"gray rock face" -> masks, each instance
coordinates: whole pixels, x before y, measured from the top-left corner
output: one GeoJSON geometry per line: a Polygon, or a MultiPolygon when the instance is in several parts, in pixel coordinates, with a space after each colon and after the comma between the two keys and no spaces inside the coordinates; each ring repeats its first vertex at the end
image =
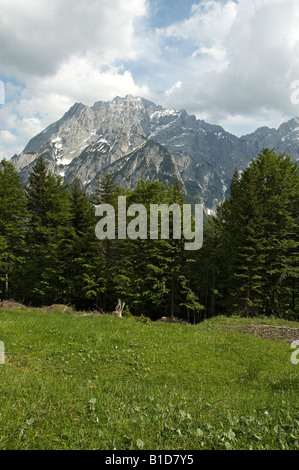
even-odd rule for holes
{"type": "MultiPolygon", "coordinates": [[[[170,185],[179,181],[183,190],[185,190],[184,182],[180,176],[175,159],[166,148],[155,142],[150,140],[146,140],[143,145],[134,150],[130,153],[125,155],[117,160],[109,166],[109,170],[114,177],[115,183],[124,188],[135,188],[139,180],[150,181],[158,180],[166,185],[170,185]]],[[[97,181],[101,175],[100,171],[89,184],[87,188],[87,192],[93,192],[96,186],[97,181]]]]}
{"type": "Polygon", "coordinates": [[[246,141],[249,147],[254,154],[259,153],[262,148],[267,147],[271,149],[275,148],[277,153],[284,153],[290,155],[295,161],[299,161],[299,118],[294,118],[283,124],[276,130],[265,127],[259,128],[252,134],[241,137],[241,140],[246,141]]]}
{"type": "Polygon", "coordinates": [[[166,184],[178,181],[186,193],[203,201],[207,209],[214,210],[217,205],[225,199],[234,169],[243,170],[253,157],[265,147],[275,148],[279,152],[289,153],[296,161],[299,155],[299,119],[294,119],[280,126],[278,130],[266,128],[260,128],[252,134],[238,138],[227,132],[220,126],[212,125],[187,114],[186,110],[166,110],[143,98],[128,96],[124,98],[117,97],[109,102],[97,102],[91,107],[77,103],[58,121],[50,126],[31,140],[20,155],[15,156],[11,159],[25,183],[37,157],[42,154],[52,172],[63,177],[66,183],[78,176],[91,195],[95,190],[97,181],[103,173],[109,171],[120,186],[134,188],[139,180],[151,181],[158,180],[166,184]]]}

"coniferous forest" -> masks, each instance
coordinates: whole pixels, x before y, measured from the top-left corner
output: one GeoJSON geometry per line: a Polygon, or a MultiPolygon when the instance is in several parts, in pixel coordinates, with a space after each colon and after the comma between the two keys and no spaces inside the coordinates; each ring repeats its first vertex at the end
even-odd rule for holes
{"type": "Polygon", "coordinates": [[[176,317],[193,323],[216,315],[275,316],[292,320],[299,318],[299,166],[286,155],[277,155],[275,150],[264,149],[242,173],[236,170],[232,180],[228,199],[217,208],[216,216],[205,218],[203,247],[197,251],[185,251],[184,240],[152,240],[148,239],[98,240],[95,234],[97,219],[94,206],[105,203],[114,205],[116,212],[118,196],[126,196],[128,205],[139,203],[147,207],[151,204],[184,205],[185,197],[178,183],[168,187],[159,182],[139,182],[136,189],[130,190],[117,187],[108,173],[99,180],[97,192],[89,198],[76,178],[70,187],[63,184],[62,178],[57,178],[48,171],[43,157],[39,158],[31,172],[28,184],[24,187],[11,162],[3,160],[0,166],[0,299],[13,299],[33,307],[62,303],[81,310],[113,311],[119,299],[126,303],[126,314],[143,315],[156,319],[165,316],[176,317]]]}

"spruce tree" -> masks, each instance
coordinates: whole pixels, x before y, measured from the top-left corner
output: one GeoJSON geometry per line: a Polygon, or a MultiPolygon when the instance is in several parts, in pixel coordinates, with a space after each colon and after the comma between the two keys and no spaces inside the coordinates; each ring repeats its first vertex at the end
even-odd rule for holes
{"type": "Polygon", "coordinates": [[[104,271],[105,263],[103,252],[102,242],[96,239],[95,230],[96,222],[94,205],[89,200],[78,179],[75,179],[71,194],[71,222],[73,230],[71,242],[67,254],[68,260],[66,276],[69,284],[69,298],[71,302],[75,304],[77,308],[98,308],[101,300],[101,296],[105,293],[106,287],[106,280],[104,271]]]}
{"type": "Polygon", "coordinates": [[[62,182],[62,178],[57,178],[47,170],[44,158],[41,155],[38,159],[31,172],[28,185],[25,189],[29,214],[29,232],[27,238],[27,256],[23,287],[24,297],[38,305],[65,301],[68,295],[68,285],[65,273],[67,268],[68,261],[66,254],[71,238],[71,225],[70,196],[66,186],[62,182]]]}
{"type": "Polygon", "coordinates": [[[128,205],[136,203],[145,205],[147,213],[147,239],[126,240],[118,243],[119,264],[115,266],[114,277],[116,289],[129,307],[136,314],[146,314],[154,317],[164,315],[186,317],[188,311],[198,320],[198,314],[202,308],[197,297],[191,287],[189,279],[192,268],[190,269],[193,260],[191,255],[187,256],[184,246],[185,241],[181,232],[181,239],[174,239],[173,214],[170,210],[169,219],[169,239],[161,239],[161,221],[159,217],[158,232],[158,239],[151,239],[150,224],[150,204],[164,205],[169,207],[177,203],[181,211],[184,200],[179,184],[166,188],[161,182],[148,182],[140,181],[128,199],[128,205]]]}
{"type": "Polygon", "coordinates": [[[102,177],[98,181],[94,199],[94,203],[97,205],[102,204],[109,204],[114,205],[115,201],[117,186],[114,181],[113,176],[109,173],[104,173],[102,177]]]}
{"type": "Polygon", "coordinates": [[[15,286],[18,280],[18,271],[24,260],[24,254],[26,222],[26,204],[19,176],[15,170],[12,163],[3,160],[0,165],[0,298],[7,298],[14,295],[15,286]]]}
{"type": "Polygon", "coordinates": [[[240,179],[234,182],[231,198],[225,202],[218,212],[218,224],[219,232],[223,238],[224,253],[222,271],[222,277],[227,279],[226,285],[228,297],[227,307],[229,312],[240,313],[246,315],[259,315],[294,316],[298,310],[298,233],[299,183],[298,166],[285,154],[277,155],[274,150],[264,149],[257,158],[253,159],[250,166],[244,171],[240,179]]]}

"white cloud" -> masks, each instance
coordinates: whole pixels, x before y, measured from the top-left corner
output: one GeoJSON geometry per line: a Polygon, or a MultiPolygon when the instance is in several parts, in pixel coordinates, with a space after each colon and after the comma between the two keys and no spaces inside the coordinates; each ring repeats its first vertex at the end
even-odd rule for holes
{"type": "Polygon", "coordinates": [[[1,21],[0,42],[6,46],[0,48],[0,59],[3,69],[23,77],[34,75],[46,75],[55,73],[64,60],[73,55],[84,55],[91,51],[95,54],[101,62],[109,63],[118,58],[127,59],[136,57],[136,51],[134,33],[134,21],[146,14],[146,5],[145,0],[108,0],[86,0],[82,1],[78,0],[16,0],[1,0],[0,23],[1,21]]]}
{"type": "MultiPolygon", "coordinates": [[[[131,73],[120,65],[115,65],[117,60],[135,60],[142,49],[141,41],[136,40],[134,27],[137,21],[145,15],[147,8],[146,0],[87,0],[83,2],[79,0],[25,0],[2,0],[0,15],[1,28],[0,33],[0,41],[7,46],[0,49],[1,72],[14,77],[22,86],[10,81],[5,83],[7,101],[5,105],[0,107],[0,128],[18,135],[19,153],[30,139],[48,125],[61,117],[74,103],[79,101],[90,105],[99,100],[111,99],[118,95],[129,94],[147,96],[149,92],[146,86],[137,86],[131,73]]],[[[0,138],[0,143],[6,146],[6,152],[10,152],[12,148],[2,134],[0,138]]]]}
{"type": "MultiPolygon", "coordinates": [[[[226,1],[206,0],[193,7],[190,18],[163,30],[159,30],[159,37],[169,38],[197,46],[181,66],[184,72],[183,86],[171,93],[172,106],[183,107],[203,118],[216,123],[237,122],[231,117],[236,116],[244,123],[255,119],[257,124],[264,119],[264,125],[275,125],[278,119],[282,120],[299,113],[290,100],[290,87],[292,80],[299,79],[299,37],[298,33],[299,15],[298,0],[252,0],[226,1]]],[[[176,78],[181,79],[183,73],[178,70],[176,78]]],[[[169,103],[169,96],[165,96],[164,102],[169,103]]]]}
{"type": "Polygon", "coordinates": [[[175,83],[170,89],[166,90],[165,95],[166,93],[167,97],[169,97],[177,90],[181,88],[183,84],[181,81],[179,81],[175,83]]]}
{"type": "MultiPolygon", "coordinates": [[[[16,150],[19,154],[30,139],[50,124],[60,118],[74,103],[79,101],[90,106],[96,101],[113,99],[117,95],[122,96],[129,94],[147,97],[150,93],[146,86],[140,87],[136,85],[130,72],[111,67],[103,72],[95,66],[92,60],[84,58],[76,58],[72,57],[68,62],[64,63],[53,77],[33,77],[27,82],[27,87],[21,90],[18,102],[9,103],[0,109],[0,127],[14,131],[19,137],[20,147],[16,150]]],[[[4,142],[0,133],[0,143],[10,143],[4,142]]]]}
{"type": "Polygon", "coordinates": [[[15,142],[17,140],[16,136],[9,131],[5,130],[1,131],[0,132],[0,140],[1,142],[10,144],[15,142]]]}
{"type": "Polygon", "coordinates": [[[122,95],[127,93],[148,95],[148,90],[145,86],[139,87],[134,83],[134,79],[129,71],[123,71],[116,67],[110,66],[103,71],[100,64],[98,65],[95,57],[72,57],[62,65],[54,76],[43,79],[42,84],[43,93],[51,92],[55,92],[61,96],[68,97],[72,102],[81,101],[86,104],[93,104],[95,99],[111,99],[118,95],[122,95]]]}
{"type": "Polygon", "coordinates": [[[0,23],[0,42],[6,46],[0,48],[1,73],[15,78],[5,83],[6,104],[0,107],[0,155],[6,152],[8,156],[20,151],[35,134],[59,118],[77,101],[90,105],[99,100],[107,100],[128,94],[142,96],[170,108],[182,108],[209,122],[221,124],[230,131],[240,134],[262,125],[276,126],[285,119],[299,114],[299,109],[291,103],[291,83],[299,78],[299,0],[195,0],[188,18],[164,28],[151,29],[146,21],[152,4],[150,0],[41,0],[1,0],[0,23]]]}
{"type": "Polygon", "coordinates": [[[233,115],[229,115],[227,114],[221,118],[221,124],[227,131],[239,136],[243,135],[248,134],[255,131],[258,127],[262,127],[266,126],[269,127],[278,128],[283,120],[280,112],[273,110],[266,109],[260,111],[259,115],[241,115],[237,114],[233,115]],[[271,113],[271,119],[269,119],[269,113],[271,113]]]}
{"type": "Polygon", "coordinates": [[[20,136],[23,137],[28,138],[28,136],[33,136],[37,134],[42,131],[44,126],[42,124],[40,119],[35,117],[31,117],[29,118],[24,118],[18,121],[18,131],[20,136]]]}
{"type": "Polygon", "coordinates": [[[182,22],[172,25],[164,29],[158,30],[159,34],[169,37],[175,37],[191,41],[193,44],[197,44],[199,46],[217,43],[227,36],[235,20],[237,13],[237,5],[234,1],[230,0],[224,3],[217,0],[205,0],[193,5],[190,17],[182,22]]]}

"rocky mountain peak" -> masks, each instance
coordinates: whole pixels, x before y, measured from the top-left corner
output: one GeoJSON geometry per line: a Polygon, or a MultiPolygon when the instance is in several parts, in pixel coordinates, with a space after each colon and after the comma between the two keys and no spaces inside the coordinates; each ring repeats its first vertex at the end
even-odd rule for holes
{"type": "Polygon", "coordinates": [[[26,181],[36,158],[41,154],[46,158],[49,168],[56,174],[64,177],[66,182],[71,182],[75,176],[80,178],[89,193],[94,192],[98,180],[103,173],[108,171],[114,175],[117,183],[125,187],[134,187],[139,179],[164,181],[167,185],[177,180],[190,196],[202,200],[207,208],[213,210],[227,196],[231,178],[235,169],[243,170],[252,158],[265,147],[276,148],[278,152],[287,152],[297,161],[299,154],[299,119],[295,118],[281,125],[277,130],[266,127],[259,128],[253,133],[239,138],[225,131],[221,126],[212,125],[189,114],[184,110],[167,109],[143,98],[128,95],[123,98],[119,96],[108,102],[98,101],[91,107],[76,102],[64,115],[61,119],[51,125],[31,140],[20,155],[14,156],[12,160],[22,179],[26,181]]]}

